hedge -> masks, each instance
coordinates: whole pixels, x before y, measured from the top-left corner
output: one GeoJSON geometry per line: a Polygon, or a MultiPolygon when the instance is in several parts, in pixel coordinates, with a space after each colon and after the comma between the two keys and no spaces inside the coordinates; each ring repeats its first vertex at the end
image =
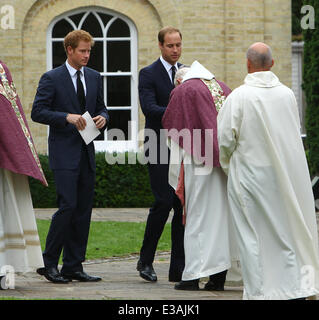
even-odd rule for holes
{"type": "MultiPolygon", "coordinates": [[[[128,153],[122,154],[126,164],[108,164],[105,159],[105,153],[96,153],[96,177],[94,207],[99,208],[114,207],[112,208],[145,207],[150,207],[154,200],[150,186],[147,166],[136,161],[136,164],[128,164],[127,160],[129,156],[136,159],[137,155],[128,153]]],[[[34,208],[53,208],[57,207],[56,198],[55,185],[52,172],[49,168],[48,160],[48,156],[44,155],[39,155],[41,164],[49,185],[49,187],[45,187],[38,181],[32,178],[29,178],[31,194],[34,208]]]]}
{"type": "Polygon", "coordinates": [[[308,29],[303,31],[303,37],[305,42],[304,47],[303,85],[303,87],[306,97],[307,104],[306,113],[306,131],[307,135],[306,146],[308,150],[308,158],[310,171],[312,176],[319,174],[319,54],[319,0],[304,0],[303,3],[314,7],[315,11],[315,29],[308,29]]]}

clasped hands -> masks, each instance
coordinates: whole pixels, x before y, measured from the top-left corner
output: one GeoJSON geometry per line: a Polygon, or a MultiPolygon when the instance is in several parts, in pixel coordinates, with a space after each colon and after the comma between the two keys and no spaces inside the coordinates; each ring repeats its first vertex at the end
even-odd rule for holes
{"type": "MultiPolygon", "coordinates": [[[[78,130],[84,130],[86,126],[86,121],[81,115],[77,114],[68,114],[66,118],[67,122],[72,124],[75,125],[78,130]]],[[[99,115],[99,116],[94,117],[93,120],[94,121],[96,126],[98,129],[102,129],[105,125],[106,123],[106,119],[102,116],[99,115]]]]}

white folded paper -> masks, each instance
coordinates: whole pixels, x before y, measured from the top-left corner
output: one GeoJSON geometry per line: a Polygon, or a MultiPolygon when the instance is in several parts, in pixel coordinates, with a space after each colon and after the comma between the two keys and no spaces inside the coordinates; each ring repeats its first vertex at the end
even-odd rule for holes
{"type": "Polygon", "coordinates": [[[101,133],[96,127],[95,123],[92,118],[89,112],[87,110],[82,116],[86,121],[86,126],[84,130],[79,130],[79,132],[81,135],[86,144],[87,145],[95,139],[101,133]]]}

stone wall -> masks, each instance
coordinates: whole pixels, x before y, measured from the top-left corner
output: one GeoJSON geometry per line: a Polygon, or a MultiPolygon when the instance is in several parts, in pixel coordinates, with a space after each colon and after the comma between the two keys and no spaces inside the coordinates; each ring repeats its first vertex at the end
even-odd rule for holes
{"type": "MultiPolygon", "coordinates": [[[[0,57],[9,67],[13,75],[38,151],[44,154],[47,150],[47,127],[34,123],[29,119],[33,100],[40,77],[47,69],[47,28],[54,18],[66,12],[82,7],[90,7],[95,6],[112,10],[120,13],[132,20],[136,27],[138,34],[138,70],[156,60],[159,55],[157,40],[158,29],[166,25],[172,25],[181,29],[183,36],[183,52],[181,62],[189,65],[196,59],[213,72],[217,78],[225,82],[233,89],[241,84],[246,73],[246,65],[245,54],[249,45],[257,41],[262,41],[267,43],[272,47],[275,63],[273,70],[286,85],[291,86],[291,0],[196,0],[82,0],[0,0],[0,9],[3,5],[10,4],[15,8],[15,30],[4,30],[0,28],[0,44],[1,52],[0,57]]],[[[139,111],[139,125],[141,129],[144,125],[144,115],[139,111]]]]}

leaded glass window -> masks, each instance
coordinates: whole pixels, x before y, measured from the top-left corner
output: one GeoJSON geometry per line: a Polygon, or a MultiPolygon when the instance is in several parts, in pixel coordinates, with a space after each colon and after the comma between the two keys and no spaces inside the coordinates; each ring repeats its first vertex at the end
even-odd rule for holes
{"type": "Polygon", "coordinates": [[[88,65],[89,67],[99,71],[103,79],[104,100],[110,115],[110,122],[108,127],[103,136],[96,138],[101,141],[95,141],[98,150],[120,151],[129,150],[136,150],[137,146],[137,122],[138,116],[137,93],[137,36],[135,27],[132,21],[120,14],[105,10],[99,9],[83,9],[70,12],[56,18],[50,25],[48,32],[48,70],[61,65],[66,61],[66,55],[63,46],[63,40],[67,33],[73,30],[80,29],[88,31],[93,37],[95,42],[88,65]],[[124,133],[116,138],[111,135],[114,141],[109,141],[108,131],[112,129],[119,129],[124,133]],[[131,120],[135,125],[130,125],[131,120]]]}

